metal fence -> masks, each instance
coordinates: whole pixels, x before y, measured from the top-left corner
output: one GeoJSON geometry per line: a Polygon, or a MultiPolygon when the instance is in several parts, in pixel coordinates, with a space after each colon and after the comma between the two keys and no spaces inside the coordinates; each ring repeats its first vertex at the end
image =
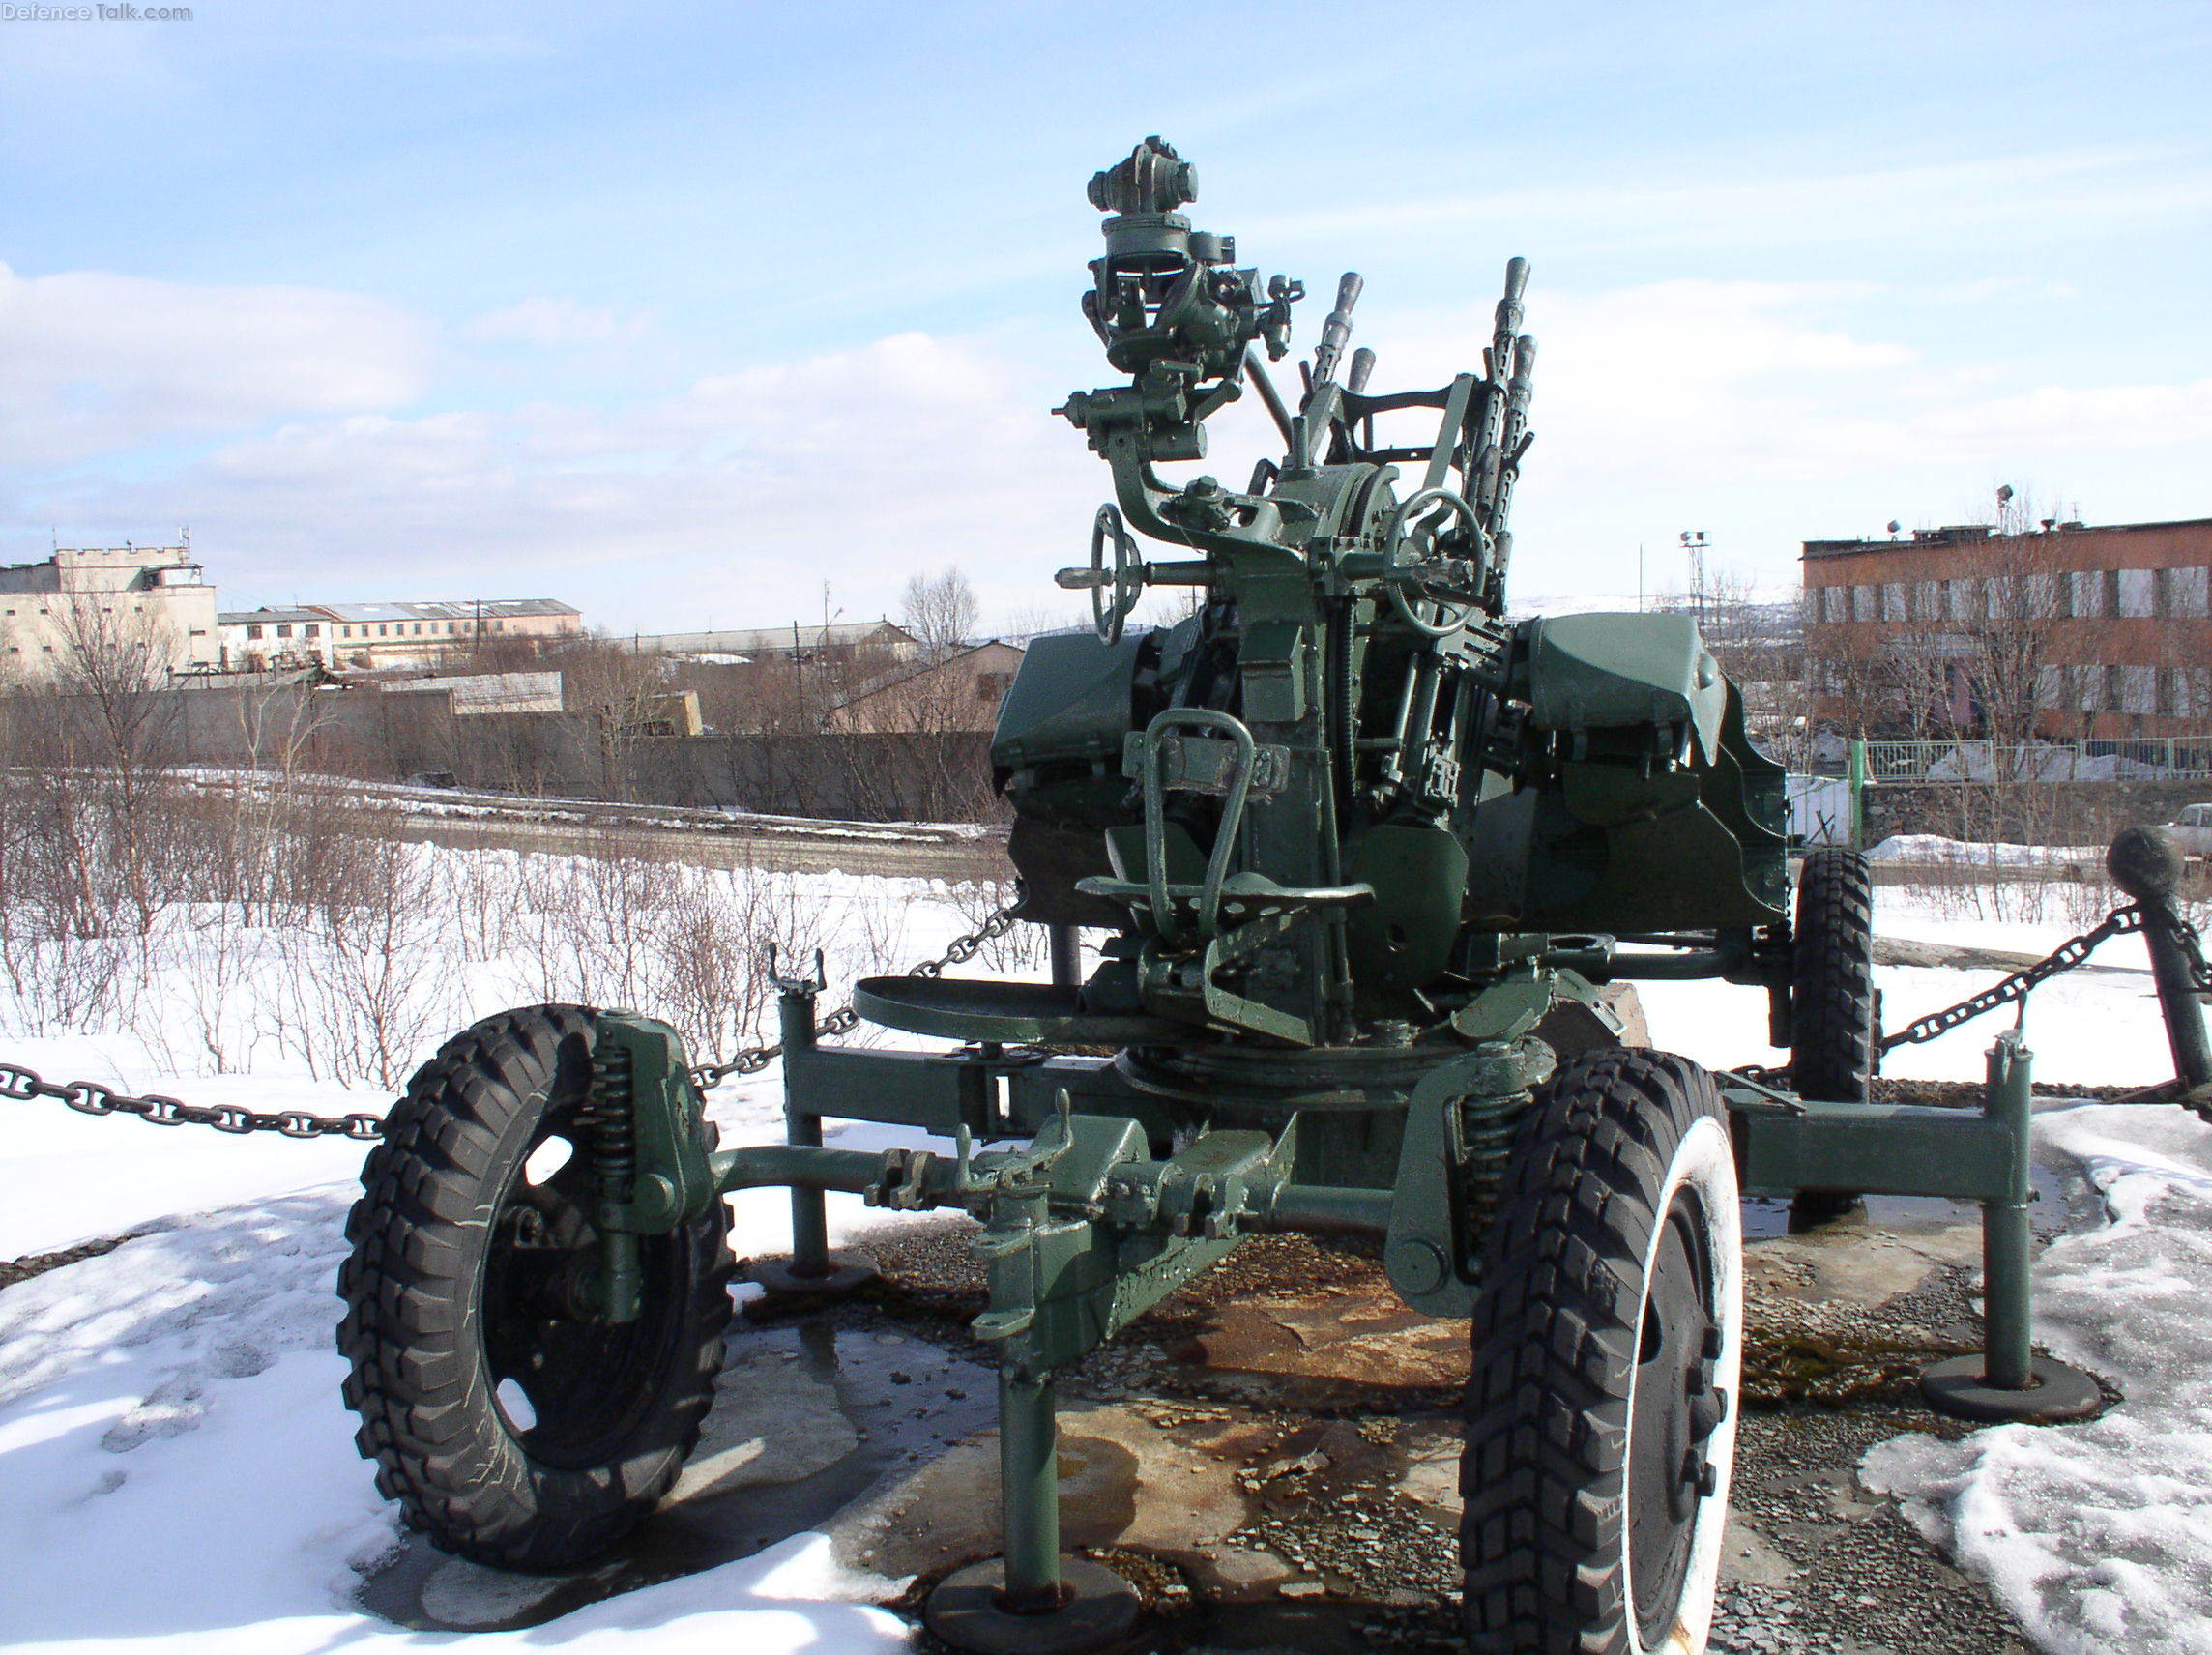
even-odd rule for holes
{"type": "Polygon", "coordinates": [[[1859,818],[1854,788],[1846,777],[1791,773],[1786,777],[1788,830],[1792,837],[1810,845],[1820,844],[1848,845],[1853,842],[1859,818]]]}
{"type": "Polygon", "coordinates": [[[2212,747],[2183,738],[2136,738],[2045,742],[2022,745],[1994,745],[1988,742],[1927,740],[1871,740],[1864,743],[1866,774],[1871,781],[1892,781],[1981,783],[2158,780],[2212,777],[2212,747]]]}

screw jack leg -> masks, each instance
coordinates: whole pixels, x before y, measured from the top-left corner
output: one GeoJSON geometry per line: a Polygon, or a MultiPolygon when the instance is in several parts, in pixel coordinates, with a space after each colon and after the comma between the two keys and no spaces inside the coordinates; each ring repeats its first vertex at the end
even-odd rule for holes
{"type": "Polygon", "coordinates": [[[2011,1141],[2006,1198],[1984,1203],[1985,1349],[1982,1354],[1936,1362],[1923,1371],[1920,1382],[1924,1399],[1936,1411],[1983,1422],[2056,1422],[2088,1418],[2104,1407],[2103,1393],[2088,1373],[2032,1352],[2031,1107],[2031,1057],[2017,1029],[2001,1033],[1990,1052],[1984,1117],[2004,1126],[2011,1141]]]}
{"type": "Polygon", "coordinates": [[[1002,1513],[1004,1555],[958,1569],[936,1587],[923,1609],[928,1627],[946,1642],[978,1655],[1097,1655],[1123,1642],[1135,1628],[1142,1605],[1133,1586],[1106,1567],[1061,1553],[1055,1388],[1050,1374],[1032,1378],[1002,1368],[1000,1382],[1002,1513]]]}
{"type": "MultiPolygon", "coordinates": [[[[790,1260],[753,1261],[747,1274],[772,1297],[824,1299],[847,1295],[878,1276],[876,1265],[861,1254],[831,1254],[829,1248],[825,1194],[821,1190],[794,1188],[791,1192],[793,1245],[790,1260]]],[[[793,1060],[815,1049],[815,1002],[823,983],[818,970],[816,975],[772,978],[779,991],[779,1029],[785,1066],[787,1143],[819,1148],[823,1142],[820,1118],[802,1105],[793,1060]]]]}

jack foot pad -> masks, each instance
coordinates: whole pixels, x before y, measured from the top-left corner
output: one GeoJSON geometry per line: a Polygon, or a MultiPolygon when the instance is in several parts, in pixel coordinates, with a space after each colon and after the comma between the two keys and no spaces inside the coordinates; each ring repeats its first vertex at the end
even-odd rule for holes
{"type": "Polygon", "coordinates": [[[830,1270],[821,1274],[800,1273],[789,1257],[750,1261],[745,1277],[760,1286],[770,1297],[788,1299],[829,1299],[846,1296],[879,1278],[880,1272],[874,1262],[863,1254],[837,1252],[829,1256],[830,1270]]]}
{"type": "Polygon", "coordinates": [[[998,1557],[965,1567],[948,1576],[931,1592],[923,1608],[927,1627],[947,1644],[980,1655],[1100,1655],[1122,1645],[1137,1628],[1142,1607],[1138,1592],[1128,1582],[1099,1564],[1063,1556],[1060,1562],[1066,1602],[1057,1610],[1024,1613],[1003,1606],[1004,1561],[998,1557]]]}
{"type": "Polygon", "coordinates": [[[1935,1411],[1983,1423],[2052,1423],[2086,1419],[2103,1410],[2105,1398],[2094,1378],[2079,1369],[2041,1355],[2032,1358],[2030,1372],[2037,1382],[2028,1389],[2013,1390],[1990,1386],[1984,1376],[1984,1357],[1976,1354],[1937,1362],[1921,1371],[1920,1385],[1924,1399],[1935,1411]]]}

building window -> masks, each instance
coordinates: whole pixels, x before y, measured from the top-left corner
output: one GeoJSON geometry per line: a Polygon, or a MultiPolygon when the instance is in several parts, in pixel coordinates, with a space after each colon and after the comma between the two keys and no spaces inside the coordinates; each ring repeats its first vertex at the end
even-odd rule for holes
{"type": "Polygon", "coordinates": [[[280,624],[276,626],[276,635],[279,638],[290,638],[292,634],[292,627],[290,624],[280,624]]]}
{"type": "Polygon", "coordinates": [[[388,626],[384,624],[378,624],[376,636],[383,637],[388,636],[388,626]]]}
{"type": "Polygon", "coordinates": [[[1886,622],[1901,622],[1907,619],[1904,583],[1884,583],[1879,589],[1881,609],[1880,618],[1886,622]]]}
{"type": "Polygon", "coordinates": [[[2157,571],[2146,569],[2123,569],[2112,571],[2117,588],[2117,615],[2128,618],[2152,618],[2158,613],[2157,596],[2157,571]]]}
{"type": "Polygon", "coordinates": [[[249,640],[260,640],[263,636],[263,627],[259,624],[249,624],[247,628],[247,635],[249,640]]]}
{"type": "Polygon", "coordinates": [[[2201,669],[2176,668],[2169,672],[2170,711],[2173,715],[2184,718],[2198,718],[2203,716],[2206,699],[2201,669]]]}
{"type": "Polygon", "coordinates": [[[2117,710],[2132,714],[2151,714],[2157,711],[2156,681],[2157,673],[2154,667],[2130,665],[2119,669],[2122,680],[2122,706],[2117,710]]]}
{"type": "Polygon", "coordinates": [[[1851,609],[1851,619],[1855,622],[1870,622],[1876,619],[1876,600],[1877,589],[1871,586],[1859,585],[1850,588],[1851,609]]]}
{"type": "Polygon", "coordinates": [[[418,636],[422,635],[422,624],[420,623],[415,623],[413,626],[413,635],[418,636]]]}
{"type": "Polygon", "coordinates": [[[2208,571],[2201,566],[2168,568],[2158,571],[2160,590],[2157,600],[2160,613],[2169,617],[2186,618],[2204,618],[2207,614],[2208,571]]]}
{"type": "Polygon", "coordinates": [[[305,625],[304,636],[310,639],[319,638],[319,624],[308,624],[305,625]]]}

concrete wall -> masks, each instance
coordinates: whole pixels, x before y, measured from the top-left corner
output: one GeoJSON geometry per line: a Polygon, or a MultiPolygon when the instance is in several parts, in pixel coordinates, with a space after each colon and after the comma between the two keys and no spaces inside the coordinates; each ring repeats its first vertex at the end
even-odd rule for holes
{"type": "Polygon", "coordinates": [[[608,749],[592,720],[556,713],[454,713],[447,692],[392,694],[288,686],[275,689],[194,689],[176,692],[162,707],[155,762],[232,767],[290,765],[310,771],[394,782],[426,773],[450,773],[458,785],[532,796],[610,797],[636,801],[865,821],[969,820],[995,814],[986,732],[958,732],[938,736],[856,734],[790,737],[747,735],[640,739],[608,749]]]}
{"type": "Polygon", "coordinates": [[[1893,835],[1927,833],[1981,841],[2103,846],[2125,825],[2171,823],[2184,805],[2212,801],[2212,780],[2188,781],[2048,783],[2009,787],[1925,783],[1883,783],[1867,788],[1864,798],[1865,839],[1871,845],[1893,835]]]}

